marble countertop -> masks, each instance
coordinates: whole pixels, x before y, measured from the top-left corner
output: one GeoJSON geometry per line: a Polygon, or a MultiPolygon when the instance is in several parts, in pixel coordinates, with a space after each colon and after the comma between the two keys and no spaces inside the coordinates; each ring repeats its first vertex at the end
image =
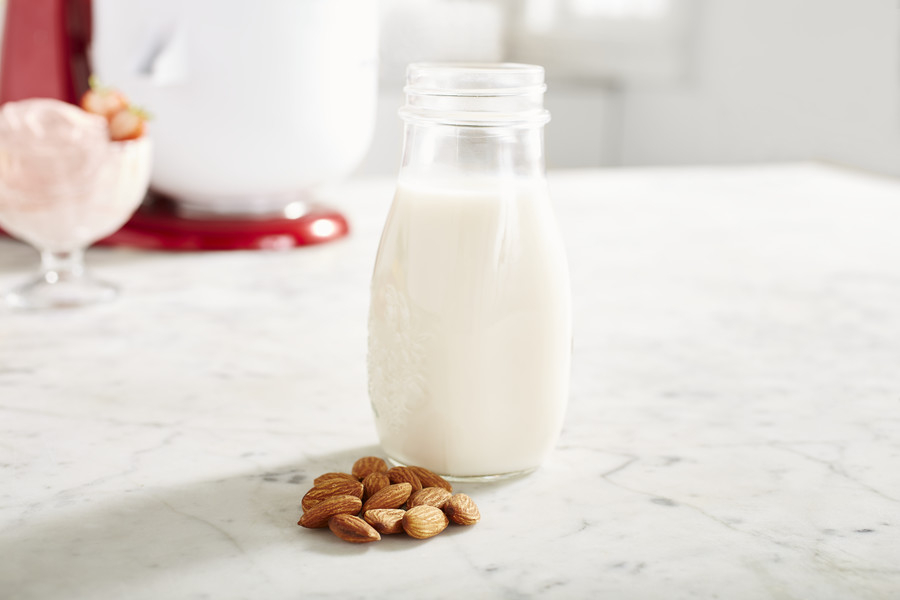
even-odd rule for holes
{"type": "MultiPolygon", "coordinates": [[[[575,339],[571,400],[562,437],[549,462],[531,476],[500,483],[456,486],[478,502],[483,522],[422,542],[396,537],[360,547],[297,526],[298,502],[316,474],[347,469],[356,457],[379,452],[366,396],[365,345],[369,273],[394,184],[386,180],[353,181],[325,193],[352,220],[353,236],[337,243],[285,252],[181,254],[95,249],[87,257],[95,272],[124,286],[122,298],[106,306],[56,312],[0,312],[0,596],[5,599],[314,598],[897,598],[900,588],[900,182],[819,164],[741,167],[600,170],[551,173],[551,185],[570,256],[574,291],[575,339]]],[[[9,288],[37,267],[37,255],[23,244],[1,240],[0,288],[9,288]]]]}

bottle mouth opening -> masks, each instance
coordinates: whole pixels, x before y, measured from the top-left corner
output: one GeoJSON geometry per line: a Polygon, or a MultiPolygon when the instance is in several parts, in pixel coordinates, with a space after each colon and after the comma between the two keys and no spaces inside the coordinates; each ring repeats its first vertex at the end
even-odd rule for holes
{"type": "Polygon", "coordinates": [[[400,116],[407,121],[426,122],[473,126],[502,126],[543,124],[549,121],[549,112],[543,108],[543,95],[547,87],[544,81],[544,69],[540,66],[515,63],[453,63],[424,62],[410,64],[407,69],[406,104],[400,111],[400,116]]]}

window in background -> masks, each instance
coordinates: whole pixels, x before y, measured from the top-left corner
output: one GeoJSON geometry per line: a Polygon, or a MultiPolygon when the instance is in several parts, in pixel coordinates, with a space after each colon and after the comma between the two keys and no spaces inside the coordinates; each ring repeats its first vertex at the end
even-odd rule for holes
{"type": "Polygon", "coordinates": [[[382,0],[382,80],[400,82],[406,63],[422,60],[500,61],[513,60],[544,65],[555,79],[589,81],[618,84],[664,83],[678,80],[686,70],[687,54],[686,49],[695,0],[382,0]]]}
{"type": "Polygon", "coordinates": [[[672,10],[673,0],[571,0],[570,5],[575,14],[587,17],[655,19],[663,17],[672,10]]]}
{"type": "Polygon", "coordinates": [[[514,60],[544,64],[560,78],[583,81],[601,81],[615,86],[624,85],[666,84],[680,81],[687,69],[687,47],[694,10],[694,0],[524,0],[508,3],[509,53],[514,60]]]}

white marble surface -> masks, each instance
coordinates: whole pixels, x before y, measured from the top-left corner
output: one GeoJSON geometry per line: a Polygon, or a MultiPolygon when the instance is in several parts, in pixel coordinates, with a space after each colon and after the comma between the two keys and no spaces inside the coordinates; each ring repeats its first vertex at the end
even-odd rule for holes
{"type": "MultiPolygon", "coordinates": [[[[182,598],[897,598],[900,587],[900,183],[820,165],[788,165],[735,168],[555,172],[551,180],[572,266],[576,323],[572,397],[563,436],[549,463],[529,477],[501,484],[460,486],[480,503],[483,521],[422,542],[398,537],[361,547],[297,527],[298,501],[315,474],[348,468],[354,457],[378,451],[365,391],[364,353],[368,279],[392,181],[356,182],[329,192],[356,226],[352,237],[340,243],[280,253],[173,254],[93,249],[88,259],[98,273],[123,284],[126,293],[114,304],[83,310],[31,313],[0,311],[0,597],[5,599],[182,598]]],[[[36,256],[23,245],[0,240],[0,288],[10,287],[36,266],[36,256]]]]}

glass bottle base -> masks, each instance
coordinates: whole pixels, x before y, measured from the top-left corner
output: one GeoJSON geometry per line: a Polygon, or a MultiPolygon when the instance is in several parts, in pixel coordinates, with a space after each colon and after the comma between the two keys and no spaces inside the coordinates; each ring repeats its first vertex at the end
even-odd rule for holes
{"type": "MultiPolygon", "coordinates": [[[[475,475],[469,475],[447,474],[435,471],[439,475],[445,479],[452,482],[467,483],[482,483],[506,480],[523,477],[535,471],[538,467],[533,467],[527,469],[509,472],[495,474],[475,475]]],[[[388,455],[387,460],[392,466],[420,466],[398,460],[388,455]]]]}

